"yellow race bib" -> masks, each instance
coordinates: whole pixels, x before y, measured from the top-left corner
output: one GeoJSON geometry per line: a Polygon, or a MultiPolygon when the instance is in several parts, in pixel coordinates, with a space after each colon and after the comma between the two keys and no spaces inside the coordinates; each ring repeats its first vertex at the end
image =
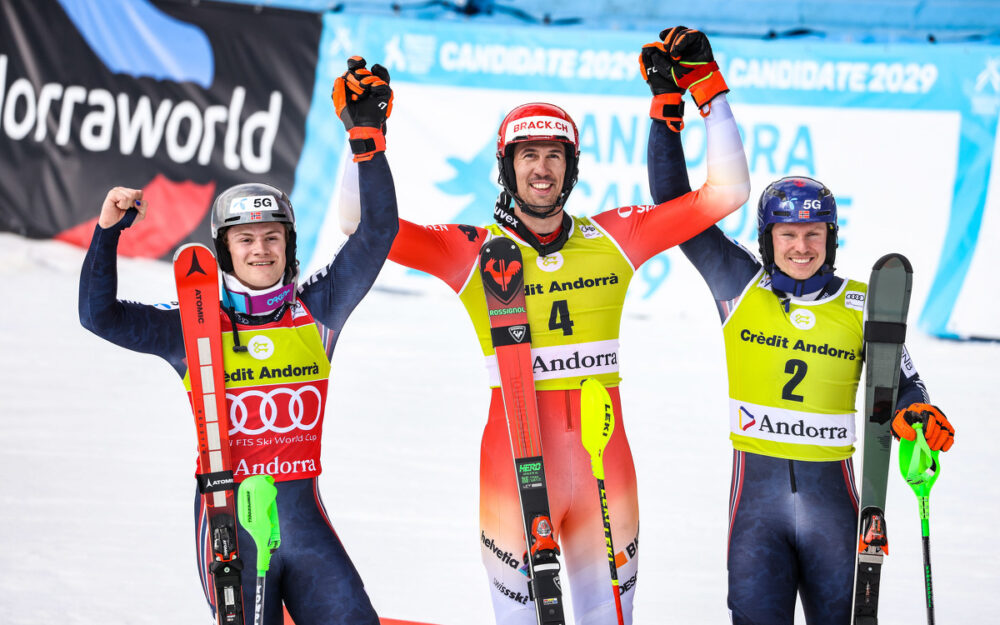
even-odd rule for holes
{"type": "MultiPolygon", "coordinates": [[[[613,240],[598,226],[586,218],[574,217],[572,231],[562,249],[543,257],[532,247],[494,224],[486,227],[493,236],[507,236],[520,247],[523,256],[527,313],[531,329],[534,376],[537,390],[578,389],[582,378],[595,377],[608,387],[619,384],[618,344],[621,314],[627,289],[635,270],[613,240]]],[[[472,321],[490,372],[491,386],[499,386],[483,287],[478,268],[474,266],[460,296],[472,321]]]]}
{"type": "Polygon", "coordinates": [[[853,455],[855,439],[854,404],[862,368],[863,314],[867,286],[847,279],[835,295],[811,302],[791,301],[788,307],[770,290],[770,277],[762,271],[750,284],[724,326],[729,383],[731,439],[737,450],[790,459],[824,461],[845,459],[853,455]]]}

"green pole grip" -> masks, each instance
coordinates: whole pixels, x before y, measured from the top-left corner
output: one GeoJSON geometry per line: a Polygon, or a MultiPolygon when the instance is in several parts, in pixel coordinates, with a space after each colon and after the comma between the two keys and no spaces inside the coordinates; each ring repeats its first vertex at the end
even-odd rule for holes
{"type": "MultiPolygon", "coordinates": [[[[931,450],[928,445],[924,436],[922,425],[918,423],[913,425],[916,436],[914,441],[899,439],[899,465],[901,474],[910,486],[918,498],[925,498],[929,496],[930,491],[940,474],[939,451],[931,450]]],[[[922,505],[922,514],[926,506],[922,505]]]]}
{"type": "Polygon", "coordinates": [[[280,546],[280,531],[276,501],[277,489],[274,485],[274,478],[269,475],[256,475],[246,478],[238,487],[238,515],[240,523],[252,537],[257,547],[257,564],[258,576],[263,577],[269,568],[272,551],[280,546]]]}
{"type": "Polygon", "coordinates": [[[917,423],[912,426],[916,434],[916,438],[913,442],[901,438],[899,446],[899,463],[901,473],[917,497],[922,534],[925,537],[929,536],[929,494],[940,473],[939,451],[931,450],[928,445],[924,436],[922,424],[917,423]]]}

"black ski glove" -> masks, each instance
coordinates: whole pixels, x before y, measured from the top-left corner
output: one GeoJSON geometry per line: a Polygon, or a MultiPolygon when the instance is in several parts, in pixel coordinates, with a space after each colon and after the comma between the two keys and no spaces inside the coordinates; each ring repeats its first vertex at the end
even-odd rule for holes
{"type": "Polygon", "coordinates": [[[716,63],[707,36],[702,32],[682,26],[678,26],[661,31],[660,36],[673,64],[672,70],[674,79],[678,86],[688,90],[699,109],[716,96],[729,91],[716,63]]]}
{"type": "Polygon", "coordinates": [[[349,134],[351,148],[356,162],[369,160],[377,153],[385,150],[386,121],[391,114],[393,101],[393,94],[389,84],[389,74],[385,68],[377,64],[370,70],[365,68],[366,62],[362,57],[353,56],[347,62],[348,70],[334,81],[332,99],[337,113],[349,134]]]}
{"type": "Polygon", "coordinates": [[[653,95],[650,111],[650,118],[664,121],[671,130],[678,132],[684,128],[683,118],[684,108],[682,97],[685,90],[677,85],[673,77],[673,63],[663,42],[655,42],[644,45],[639,56],[640,70],[653,95]]]}

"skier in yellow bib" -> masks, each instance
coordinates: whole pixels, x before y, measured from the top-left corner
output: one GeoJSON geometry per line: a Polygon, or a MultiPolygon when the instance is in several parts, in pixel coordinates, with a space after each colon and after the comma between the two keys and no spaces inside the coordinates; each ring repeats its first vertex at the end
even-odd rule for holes
{"type": "MultiPolygon", "coordinates": [[[[526,625],[537,622],[524,567],[525,537],[507,425],[478,260],[484,242],[505,236],[520,247],[523,258],[527,315],[531,329],[531,352],[553,533],[560,546],[576,624],[616,623],[617,602],[609,590],[609,568],[601,507],[593,494],[591,460],[580,440],[580,382],[593,377],[608,387],[618,423],[603,455],[615,555],[623,623],[630,625],[638,573],[639,528],[636,478],[619,397],[619,328],[627,287],[637,268],[656,254],[687,239],[740,207],[746,201],[749,182],[746,159],[737,127],[724,95],[727,89],[718,71],[706,70],[697,102],[704,118],[708,144],[707,182],[698,191],[661,198],[657,205],[622,206],[587,217],[571,216],[564,207],[578,176],[581,143],[576,125],[566,111],[549,103],[527,103],[511,110],[500,125],[497,143],[499,178],[504,189],[494,209],[495,222],[481,228],[466,224],[442,224],[426,227],[402,219],[389,259],[439,277],[458,294],[471,319],[490,373],[491,402],[482,440],[480,470],[480,541],[497,625],[526,625]]],[[[659,171],[684,176],[681,155],[676,162],[664,162],[659,171]]],[[[666,126],[662,108],[654,97],[654,125],[666,126]]],[[[663,80],[678,100],[682,90],[667,77],[663,80]]],[[[699,63],[710,51],[696,50],[701,56],[677,55],[699,63]]],[[[651,153],[654,160],[666,161],[666,154],[651,153]]]]}
{"type": "MultiPolygon", "coordinates": [[[[858,497],[854,482],[855,398],[862,369],[866,284],[834,275],[838,233],[836,200],[825,184],[799,175],[775,181],[761,193],[757,211],[760,260],[714,226],[679,246],[709,285],[723,324],[729,383],[729,417],[733,454],[728,553],[729,585],[728,606],[733,624],[792,625],[797,594],[809,625],[850,623],[857,537],[858,497]]],[[[923,422],[931,448],[949,450],[955,431],[939,409],[929,404],[926,389],[904,347],[893,434],[913,440],[912,422],[923,422]]],[[[684,176],[669,176],[657,170],[663,160],[650,159],[650,182],[653,201],[688,191],[684,176]]],[[[680,135],[656,124],[651,127],[650,152],[681,153],[680,135]]],[[[670,53],[671,43],[684,39],[687,28],[661,32],[668,58],[660,61],[680,66],[670,53]]]]}
{"type": "MultiPolygon", "coordinates": [[[[712,288],[723,322],[730,396],[730,436],[734,449],[731,490],[728,557],[730,614],[733,624],[792,623],[798,593],[809,625],[849,623],[853,585],[858,497],[854,481],[855,399],[862,370],[866,284],[833,275],[833,264],[837,245],[836,202],[827,188],[811,178],[794,177],[777,180],[763,192],[757,209],[761,263],[714,227],[681,247],[712,288]]],[[[954,430],[940,410],[930,405],[926,389],[904,347],[894,433],[905,436],[915,418],[939,434],[938,448],[947,450],[953,442],[954,430]]]]}

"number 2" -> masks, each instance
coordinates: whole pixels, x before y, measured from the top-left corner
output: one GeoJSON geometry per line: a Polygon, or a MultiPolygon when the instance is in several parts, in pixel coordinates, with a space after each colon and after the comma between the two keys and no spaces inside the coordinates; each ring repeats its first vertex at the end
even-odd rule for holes
{"type": "Polygon", "coordinates": [[[807,371],[807,363],[801,360],[791,359],[786,362],[785,373],[792,374],[792,378],[783,386],[782,399],[800,402],[804,401],[804,397],[793,393],[798,384],[804,379],[807,371]]]}

